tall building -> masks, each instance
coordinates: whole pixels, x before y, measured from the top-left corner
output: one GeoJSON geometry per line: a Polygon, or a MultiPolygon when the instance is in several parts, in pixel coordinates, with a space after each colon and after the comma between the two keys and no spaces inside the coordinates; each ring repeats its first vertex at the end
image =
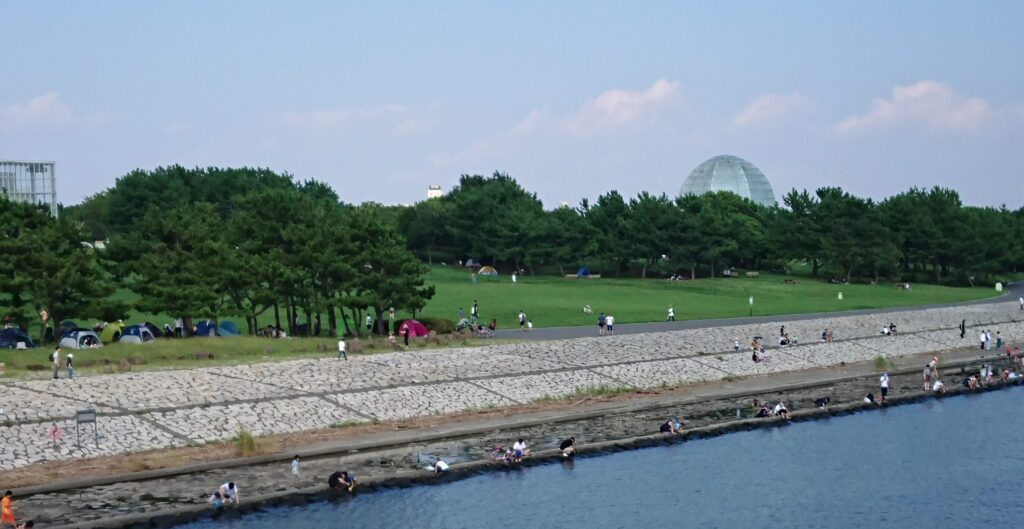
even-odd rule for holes
{"type": "Polygon", "coordinates": [[[722,155],[711,158],[694,169],[684,182],[680,190],[680,197],[691,194],[698,195],[710,192],[729,191],[765,206],[773,206],[776,202],[773,189],[766,176],[756,166],[738,156],[722,155]]]}
{"type": "Polygon", "coordinates": [[[48,206],[52,215],[57,216],[57,203],[55,162],[23,161],[8,161],[0,160],[0,195],[14,201],[24,202],[48,206]]]}
{"type": "Polygon", "coordinates": [[[441,191],[441,186],[437,185],[429,185],[427,193],[427,199],[435,198],[439,198],[443,196],[442,189],[441,191]]]}

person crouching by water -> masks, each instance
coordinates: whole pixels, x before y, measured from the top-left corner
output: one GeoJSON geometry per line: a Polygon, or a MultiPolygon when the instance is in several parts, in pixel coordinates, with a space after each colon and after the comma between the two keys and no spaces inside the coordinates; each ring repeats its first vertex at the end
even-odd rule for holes
{"type": "Polygon", "coordinates": [[[574,436],[562,441],[559,446],[563,457],[567,458],[576,454],[576,442],[574,436]]]}
{"type": "Polygon", "coordinates": [[[678,434],[683,424],[675,418],[669,418],[666,422],[661,425],[659,429],[661,433],[678,434]]]}
{"type": "Polygon", "coordinates": [[[781,400],[773,409],[773,414],[778,417],[788,420],[789,419],[788,410],[785,405],[781,400]]]}
{"type": "Polygon", "coordinates": [[[336,471],[328,477],[328,485],[331,490],[338,490],[345,488],[352,493],[356,485],[356,479],[354,475],[350,474],[346,469],[342,471],[336,471]]]}
{"type": "Polygon", "coordinates": [[[521,462],[523,458],[529,454],[529,449],[523,439],[519,439],[515,444],[514,442],[512,449],[514,453],[515,462],[521,462]]]}
{"type": "Polygon", "coordinates": [[[831,401],[831,397],[825,396],[815,400],[814,402],[816,406],[823,410],[827,410],[827,406],[831,401]]]}
{"type": "Polygon", "coordinates": [[[222,485],[221,486],[218,491],[224,503],[233,503],[237,506],[240,502],[240,498],[239,489],[234,482],[229,482],[222,485]]]}

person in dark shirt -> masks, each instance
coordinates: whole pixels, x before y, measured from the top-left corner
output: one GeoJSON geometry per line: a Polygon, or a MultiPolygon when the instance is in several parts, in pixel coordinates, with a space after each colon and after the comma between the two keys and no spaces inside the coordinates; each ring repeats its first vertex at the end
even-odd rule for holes
{"type": "Polygon", "coordinates": [[[575,455],[576,451],[576,442],[574,436],[562,441],[559,446],[562,452],[563,457],[569,457],[575,455]]]}
{"type": "Polygon", "coordinates": [[[336,471],[329,476],[328,480],[328,484],[331,489],[339,489],[343,487],[347,488],[349,492],[353,491],[356,484],[356,480],[354,475],[350,475],[347,471],[336,471]]]}

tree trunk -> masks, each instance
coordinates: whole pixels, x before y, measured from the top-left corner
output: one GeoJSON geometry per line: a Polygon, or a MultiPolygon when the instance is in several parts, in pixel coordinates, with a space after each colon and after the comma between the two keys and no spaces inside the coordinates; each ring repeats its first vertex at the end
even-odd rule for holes
{"type": "Polygon", "coordinates": [[[276,328],[280,328],[280,320],[279,305],[275,300],[274,307],[274,314],[275,326],[276,328]]]}
{"type": "Polygon", "coordinates": [[[645,259],[642,269],[642,273],[641,275],[642,279],[646,279],[646,274],[648,266],[650,260],[649,259],[645,259]]]}
{"type": "Polygon", "coordinates": [[[351,336],[352,332],[348,321],[348,317],[343,307],[340,310],[342,320],[345,330],[345,336],[351,336]]]}
{"type": "Polygon", "coordinates": [[[313,337],[313,325],[312,308],[307,306],[304,309],[305,314],[307,319],[306,324],[306,337],[313,337]]]}
{"type": "MultiPolygon", "coordinates": [[[[565,274],[563,266],[560,264],[557,265],[560,273],[560,277],[562,277],[564,278],[566,274],[565,274]]],[[[533,273],[531,269],[531,276],[532,274],[533,273]]]]}
{"type": "Polygon", "coordinates": [[[695,263],[691,265],[691,274],[690,279],[693,280],[695,279],[695,275],[696,263],[695,263]]]}
{"type": "Polygon", "coordinates": [[[710,277],[713,278],[715,277],[715,262],[713,259],[710,264],[710,277]]]}
{"type": "Polygon", "coordinates": [[[337,321],[335,307],[332,303],[327,306],[328,315],[329,329],[329,335],[332,337],[338,337],[337,330],[337,321]]]}
{"type": "Polygon", "coordinates": [[[246,323],[248,330],[248,336],[255,336],[255,327],[254,323],[257,317],[251,313],[246,315],[246,323]]]}
{"type": "Polygon", "coordinates": [[[817,277],[819,272],[820,265],[820,261],[816,258],[811,258],[812,264],[812,276],[817,277]]]}

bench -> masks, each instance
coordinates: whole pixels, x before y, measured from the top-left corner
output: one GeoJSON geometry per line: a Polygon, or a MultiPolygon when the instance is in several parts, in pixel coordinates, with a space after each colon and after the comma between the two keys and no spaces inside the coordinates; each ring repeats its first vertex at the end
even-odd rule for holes
{"type": "MultiPolygon", "coordinates": [[[[600,279],[602,275],[598,274],[589,274],[591,275],[584,276],[581,278],[588,279],[600,279]]],[[[581,277],[577,274],[565,274],[565,278],[579,278],[581,277]]]]}
{"type": "Polygon", "coordinates": [[[745,276],[748,277],[759,277],[759,272],[755,271],[747,271],[749,272],[745,272],[745,276]]]}

